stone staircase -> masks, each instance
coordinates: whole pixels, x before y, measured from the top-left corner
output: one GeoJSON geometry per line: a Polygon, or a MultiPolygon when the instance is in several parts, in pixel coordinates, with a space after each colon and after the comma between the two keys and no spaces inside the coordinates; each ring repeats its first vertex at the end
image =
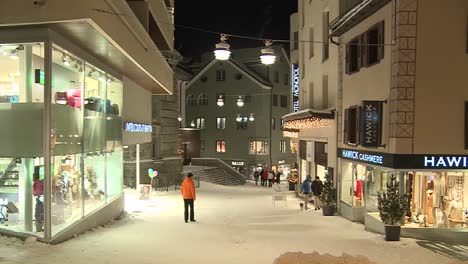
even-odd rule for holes
{"type": "Polygon", "coordinates": [[[239,180],[228,173],[224,170],[219,168],[209,167],[211,168],[206,168],[202,170],[200,170],[192,171],[192,174],[201,181],[209,182],[215,184],[229,186],[243,185],[244,183],[239,180]]]}

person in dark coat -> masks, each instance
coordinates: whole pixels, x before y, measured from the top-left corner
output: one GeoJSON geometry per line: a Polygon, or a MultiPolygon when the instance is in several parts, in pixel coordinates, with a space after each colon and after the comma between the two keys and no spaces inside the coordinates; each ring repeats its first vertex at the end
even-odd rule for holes
{"type": "Polygon", "coordinates": [[[266,187],[268,186],[268,177],[269,173],[268,170],[264,170],[262,176],[262,177],[264,184],[263,186],[266,187]]]}
{"type": "Polygon", "coordinates": [[[258,185],[259,176],[260,176],[259,172],[256,170],[255,169],[253,176],[254,176],[255,184],[258,185]]]}
{"type": "Polygon", "coordinates": [[[312,191],[311,186],[311,176],[309,175],[307,175],[301,186],[301,190],[300,192],[303,196],[304,198],[305,210],[307,210],[309,209],[308,204],[312,191]]]}
{"type": "Polygon", "coordinates": [[[259,173],[259,177],[261,182],[261,186],[264,186],[264,177],[263,179],[264,170],[262,169],[259,173]]]}
{"type": "Polygon", "coordinates": [[[313,197],[315,210],[320,210],[320,202],[319,197],[322,192],[323,186],[323,184],[318,176],[316,176],[314,181],[312,182],[311,186],[313,197]]]}

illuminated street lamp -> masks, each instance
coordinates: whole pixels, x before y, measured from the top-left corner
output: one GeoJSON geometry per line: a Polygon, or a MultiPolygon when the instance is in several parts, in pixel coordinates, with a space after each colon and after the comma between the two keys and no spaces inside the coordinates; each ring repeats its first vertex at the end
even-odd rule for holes
{"type": "Polygon", "coordinates": [[[261,50],[262,55],[260,57],[262,64],[269,65],[273,64],[275,61],[276,57],[274,53],[274,50],[270,47],[272,43],[272,41],[268,40],[264,42],[266,43],[265,44],[266,48],[261,50]]]}
{"type": "Polygon", "coordinates": [[[242,96],[239,96],[238,100],[237,98],[237,106],[242,107],[244,104],[244,100],[243,102],[242,96]]]}
{"type": "Polygon", "coordinates": [[[250,119],[248,120],[253,122],[255,119],[253,114],[251,113],[249,118],[250,119]]]}
{"type": "Polygon", "coordinates": [[[237,114],[236,120],[237,122],[241,122],[242,120],[241,116],[239,115],[241,114],[237,114]]]}
{"type": "Polygon", "coordinates": [[[223,95],[219,95],[218,99],[217,100],[217,105],[220,107],[224,106],[224,100],[222,96],[223,95]]]}
{"type": "Polygon", "coordinates": [[[222,41],[216,45],[216,48],[214,52],[216,60],[228,60],[230,57],[231,52],[229,48],[230,48],[230,45],[225,42],[228,38],[226,34],[221,34],[220,40],[222,41]]]}

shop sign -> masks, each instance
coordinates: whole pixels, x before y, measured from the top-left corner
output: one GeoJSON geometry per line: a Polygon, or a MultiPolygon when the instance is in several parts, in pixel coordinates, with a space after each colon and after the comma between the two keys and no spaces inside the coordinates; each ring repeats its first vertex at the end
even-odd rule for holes
{"type": "Polygon", "coordinates": [[[365,147],[378,147],[381,142],[381,137],[382,105],[382,101],[362,101],[361,114],[361,145],[365,147]]]}
{"type": "Polygon", "coordinates": [[[279,159],[278,164],[282,165],[280,164],[285,164],[285,160],[280,160],[279,159]]]}
{"type": "Polygon", "coordinates": [[[300,86],[300,75],[299,68],[297,64],[292,64],[292,90],[292,104],[293,112],[298,112],[300,108],[299,106],[300,86]]]}
{"type": "Polygon", "coordinates": [[[244,166],[244,162],[240,161],[232,161],[232,166],[244,166]]]}
{"type": "Polygon", "coordinates": [[[124,124],[124,131],[129,132],[140,132],[149,133],[153,132],[152,125],[133,123],[127,122],[125,123],[124,124]]]}
{"type": "Polygon", "coordinates": [[[379,164],[381,165],[384,164],[384,157],[381,155],[376,155],[364,153],[362,153],[358,151],[351,150],[347,150],[343,149],[341,153],[341,157],[364,162],[368,163],[379,164]]]}
{"type": "Polygon", "coordinates": [[[431,168],[462,168],[466,169],[467,167],[468,156],[424,156],[424,167],[431,168]]]}

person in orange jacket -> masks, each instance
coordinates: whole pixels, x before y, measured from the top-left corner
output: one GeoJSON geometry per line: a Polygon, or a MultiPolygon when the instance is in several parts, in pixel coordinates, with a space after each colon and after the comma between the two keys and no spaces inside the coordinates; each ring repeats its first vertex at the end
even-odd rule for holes
{"type": "Polygon", "coordinates": [[[195,185],[192,179],[193,175],[192,173],[188,173],[186,178],[184,180],[181,185],[181,191],[184,202],[184,218],[186,223],[188,223],[189,215],[188,208],[190,205],[190,221],[192,222],[196,222],[195,218],[194,217],[194,202],[196,199],[195,185]]]}

